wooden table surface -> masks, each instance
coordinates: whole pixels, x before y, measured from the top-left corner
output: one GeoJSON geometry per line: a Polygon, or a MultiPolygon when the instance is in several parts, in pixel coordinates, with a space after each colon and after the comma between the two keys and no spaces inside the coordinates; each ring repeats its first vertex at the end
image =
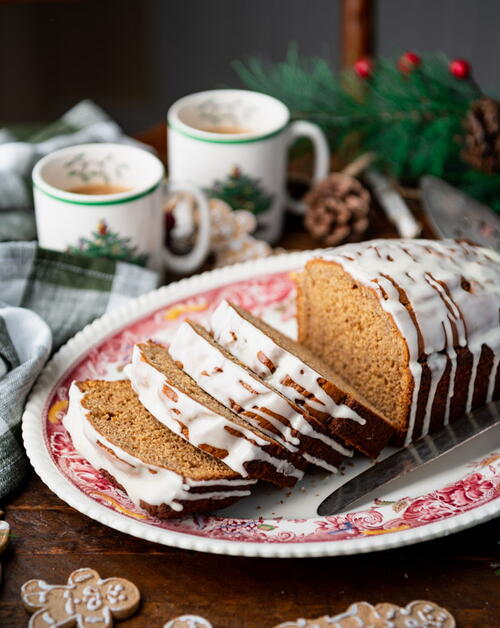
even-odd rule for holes
{"type": "MultiPolygon", "coordinates": [[[[12,538],[8,550],[2,557],[3,582],[0,586],[0,628],[25,626],[29,617],[19,599],[20,586],[28,579],[40,578],[54,584],[64,583],[71,571],[83,567],[93,567],[104,577],[121,576],[132,580],[141,590],[142,601],[139,613],[122,624],[127,627],[161,628],[168,619],[181,614],[200,614],[213,622],[215,628],[268,628],[281,621],[341,612],[353,602],[363,600],[373,603],[388,601],[403,605],[414,599],[430,599],[449,609],[461,628],[498,628],[500,624],[500,575],[495,575],[494,563],[500,563],[500,527],[497,520],[445,538],[409,547],[365,555],[312,559],[265,559],[218,556],[170,548],[140,540],[110,529],[77,512],[59,499],[31,472],[22,487],[3,502],[2,507],[12,528],[12,538]]],[[[298,219],[289,219],[282,246],[295,249],[309,248],[314,244],[300,229],[298,219]]],[[[395,236],[394,231],[381,214],[375,211],[369,236],[395,236]]],[[[164,127],[160,125],[141,136],[164,153],[164,127]]]]}

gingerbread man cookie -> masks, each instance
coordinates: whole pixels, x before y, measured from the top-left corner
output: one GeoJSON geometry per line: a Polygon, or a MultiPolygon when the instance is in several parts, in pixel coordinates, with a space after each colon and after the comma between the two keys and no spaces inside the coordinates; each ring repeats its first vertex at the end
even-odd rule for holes
{"type": "Polygon", "coordinates": [[[358,602],[351,605],[346,611],[335,616],[325,616],[311,620],[303,619],[279,624],[274,628],[455,628],[456,625],[451,613],[432,602],[418,600],[410,603],[404,608],[388,603],[382,603],[374,606],[366,602],[358,602]]]}
{"type": "Polygon", "coordinates": [[[163,628],[212,628],[212,624],[202,617],[194,615],[184,615],[172,619],[165,624],[164,624],[163,628]]]}
{"type": "Polygon", "coordinates": [[[88,628],[88,626],[99,626],[99,628],[112,628],[113,619],[126,619],[136,611],[139,605],[140,593],[133,583],[123,578],[110,578],[102,580],[96,571],[88,568],[83,568],[70,573],[67,585],[51,585],[42,580],[33,579],[25,583],[21,589],[21,598],[27,610],[34,614],[28,623],[29,628],[64,628],[88,628]]]}
{"type": "Polygon", "coordinates": [[[421,600],[415,600],[406,605],[406,607],[402,608],[390,603],[382,603],[375,605],[378,612],[388,621],[390,626],[396,628],[455,628],[456,624],[452,615],[445,609],[432,602],[421,600]]]}

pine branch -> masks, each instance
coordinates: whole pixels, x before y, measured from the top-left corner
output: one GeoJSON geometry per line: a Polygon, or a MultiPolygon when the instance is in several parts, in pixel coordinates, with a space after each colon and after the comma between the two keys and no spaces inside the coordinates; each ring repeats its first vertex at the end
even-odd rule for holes
{"type": "Polygon", "coordinates": [[[379,59],[371,79],[362,82],[352,71],[336,77],[326,62],[319,58],[301,59],[295,46],[291,46],[284,62],[270,65],[256,58],[250,59],[246,65],[238,61],[234,66],[241,79],[249,88],[269,94],[283,101],[290,109],[294,119],[308,119],[318,124],[327,135],[332,149],[341,155],[354,136],[361,150],[374,150],[378,155],[383,165],[393,174],[407,183],[414,183],[423,174],[430,173],[441,176],[453,162],[459,161],[460,139],[463,135],[462,121],[472,101],[481,95],[475,83],[458,79],[449,73],[447,58],[439,53],[423,57],[421,66],[406,75],[399,70],[393,60],[379,59]]]}

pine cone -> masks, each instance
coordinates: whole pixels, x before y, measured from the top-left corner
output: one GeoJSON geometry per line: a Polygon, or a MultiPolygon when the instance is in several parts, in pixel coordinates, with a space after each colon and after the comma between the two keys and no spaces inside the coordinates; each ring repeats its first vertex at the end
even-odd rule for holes
{"type": "Polygon", "coordinates": [[[472,103],[464,124],[466,133],[465,140],[465,147],[462,153],[462,158],[473,167],[487,173],[500,172],[500,102],[489,98],[484,98],[472,103]]]}
{"type": "Polygon", "coordinates": [[[338,173],[332,173],[327,178],[315,185],[305,197],[307,207],[304,224],[311,235],[326,246],[334,246],[344,242],[359,241],[368,227],[368,213],[370,206],[370,195],[367,189],[356,179],[346,174],[338,173]]]}

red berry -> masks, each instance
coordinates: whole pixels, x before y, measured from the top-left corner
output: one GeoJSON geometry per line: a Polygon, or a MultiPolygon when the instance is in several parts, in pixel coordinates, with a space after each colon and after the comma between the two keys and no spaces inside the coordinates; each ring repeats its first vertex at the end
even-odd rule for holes
{"type": "Polygon", "coordinates": [[[367,58],[360,58],[355,62],[354,67],[356,74],[360,77],[364,79],[368,78],[372,75],[373,69],[373,64],[371,60],[367,58]]]}
{"type": "Polygon", "coordinates": [[[400,71],[404,73],[408,73],[421,64],[421,58],[416,54],[412,52],[407,52],[401,56],[398,62],[398,67],[400,71]]]}
{"type": "Polygon", "coordinates": [[[451,61],[449,65],[449,69],[452,74],[457,78],[464,79],[470,75],[471,71],[471,67],[468,61],[461,59],[456,59],[451,61]]]}

